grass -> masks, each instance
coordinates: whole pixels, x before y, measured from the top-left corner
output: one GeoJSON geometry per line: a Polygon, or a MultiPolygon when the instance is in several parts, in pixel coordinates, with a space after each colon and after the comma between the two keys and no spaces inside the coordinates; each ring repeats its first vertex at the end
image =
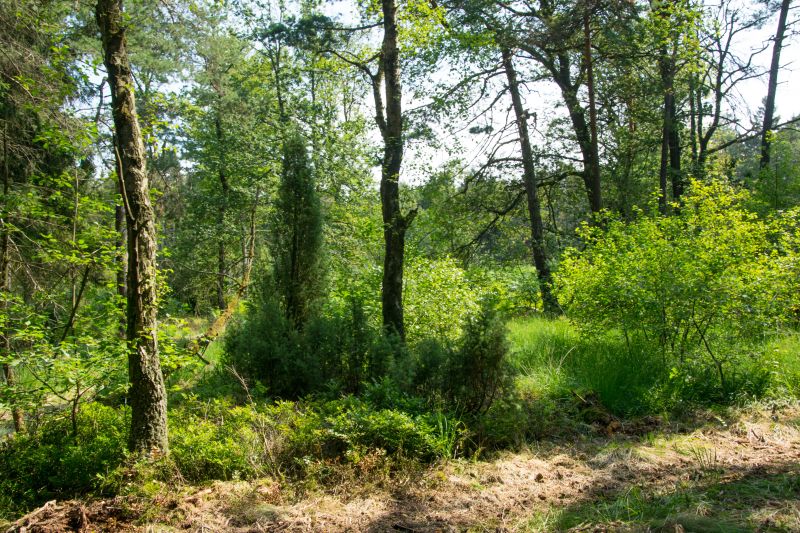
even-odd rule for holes
{"type": "Polygon", "coordinates": [[[582,397],[594,394],[606,408],[619,415],[638,414],[650,410],[650,392],[664,373],[663,363],[643,346],[634,344],[627,344],[621,339],[613,335],[591,340],[583,339],[572,323],[565,319],[528,318],[509,323],[510,337],[513,348],[510,359],[512,367],[521,375],[519,382],[522,387],[539,389],[540,395],[559,390],[561,395],[574,391],[582,397]]]}
{"type": "MultiPolygon", "coordinates": [[[[759,531],[784,532],[800,531],[800,480],[797,463],[778,454],[754,455],[742,461],[740,456],[754,453],[749,447],[733,441],[724,424],[712,424],[689,434],[653,433],[644,436],[638,441],[624,439],[594,442],[584,449],[588,459],[585,464],[596,471],[593,484],[571,503],[537,509],[517,522],[512,529],[522,531],[634,531],[667,532],[681,531],[703,533],[759,531]],[[615,478],[616,471],[630,474],[615,478]]],[[[763,422],[764,427],[792,424],[790,414],[773,423],[763,422]]]]}
{"type": "Polygon", "coordinates": [[[800,397],[800,333],[791,333],[780,336],[766,345],[765,352],[765,359],[769,362],[773,380],[772,395],[776,397],[783,397],[787,396],[800,397]]]}
{"type": "Polygon", "coordinates": [[[554,398],[577,394],[591,403],[598,403],[619,417],[685,411],[693,406],[747,400],[766,395],[777,398],[800,397],[800,334],[793,332],[780,335],[756,347],[740,347],[739,352],[750,355],[729,360],[727,371],[739,378],[735,385],[738,389],[721,394],[714,370],[702,354],[688,359],[686,365],[669,358],[641,340],[627,339],[613,330],[600,337],[584,338],[573,324],[564,318],[552,319],[534,317],[510,321],[508,328],[512,349],[509,359],[516,376],[516,387],[532,398],[554,398]],[[767,385],[759,384],[765,367],[770,371],[767,385]]]}
{"type": "MultiPolygon", "coordinates": [[[[691,531],[701,533],[751,531],[758,529],[768,531],[797,531],[800,526],[800,516],[794,505],[800,496],[800,481],[793,472],[779,471],[767,474],[752,471],[744,473],[736,479],[722,479],[718,476],[699,477],[696,481],[682,481],[666,489],[637,486],[628,486],[607,497],[574,505],[561,510],[557,519],[548,524],[547,530],[566,530],[589,523],[597,526],[606,525],[616,530],[691,531]]],[[[529,529],[536,530],[537,516],[529,529]]]]}
{"type": "MultiPolygon", "coordinates": [[[[335,476],[364,479],[364,472],[387,472],[385,479],[396,485],[398,473],[412,470],[405,459],[428,455],[429,441],[436,444],[435,458],[443,459],[457,456],[462,447],[474,451],[474,461],[482,449],[521,448],[545,438],[559,442],[558,437],[577,437],[588,446],[595,446],[584,467],[612,472],[610,465],[659,460],[670,453],[693,465],[692,476],[668,482],[648,479],[630,480],[600,492],[582,494],[577,501],[547,507],[528,517],[523,530],[564,530],[588,524],[606,525],[609,530],[702,531],[748,531],[768,523],[770,532],[800,530],[800,483],[795,472],[773,468],[767,471],[744,468],[732,473],[726,469],[715,447],[680,434],[664,434],[658,426],[638,439],[604,432],[608,417],[659,413],[671,406],[663,388],[671,378],[670,366],[643,345],[627,342],[613,332],[599,338],[585,339],[568,320],[537,317],[515,320],[508,324],[513,388],[497,400],[485,416],[465,421],[425,415],[429,428],[421,427],[418,416],[370,407],[355,398],[243,408],[215,401],[219,396],[236,397],[243,403],[243,387],[222,369],[188,366],[171,374],[170,383],[181,392],[170,397],[173,456],[189,481],[234,478],[249,470],[252,457],[275,462],[259,447],[266,436],[286,448],[284,470],[298,469],[295,486],[333,486],[335,476]],[[373,461],[371,450],[400,441],[394,462],[373,461]],[[249,436],[257,453],[245,453],[243,437],[249,436]],[[314,459],[305,466],[297,466],[296,456],[314,459]],[[337,448],[346,443],[349,454],[337,448]],[[211,467],[218,467],[221,473],[210,473],[211,467]]],[[[763,355],[763,362],[771,367],[770,396],[784,401],[800,395],[800,335],[791,332],[747,352],[763,355]]],[[[217,365],[223,343],[215,341],[204,354],[217,365]]],[[[473,490],[491,486],[476,478],[466,481],[473,490]]],[[[253,510],[254,516],[270,516],[271,506],[253,510]]],[[[266,468],[246,475],[262,475],[266,468]]],[[[800,418],[788,423],[800,427],[800,418]]]]}

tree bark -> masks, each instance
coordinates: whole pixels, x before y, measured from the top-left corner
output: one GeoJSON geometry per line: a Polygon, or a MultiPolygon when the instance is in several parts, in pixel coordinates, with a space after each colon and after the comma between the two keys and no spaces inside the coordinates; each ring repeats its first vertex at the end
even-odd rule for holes
{"type": "Polygon", "coordinates": [[[765,103],[764,116],[761,140],[761,149],[760,168],[763,169],[767,168],[770,162],[770,132],[774,122],[775,100],[777,89],[777,83],[780,66],[780,56],[785,35],[787,18],[791,0],[783,0],[781,6],[779,17],[778,26],[775,37],[769,76],[767,97],[765,103]]]}
{"type": "MultiPolygon", "coordinates": [[[[128,264],[127,241],[126,214],[124,204],[124,186],[122,182],[122,173],[120,161],[115,149],[115,158],[117,177],[117,192],[122,200],[120,205],[115,206],[115,231],[116,239],[115,243],[116,253],[115,261],[116,265],[116,284],[117,294],[125,301],[127,301],[127,286],[128,264]]],[[[125,338],[127,333],[127,320],[124,313],[120,321],[120,325],[119,334],[121,338],[125,338]]],[[[114,146],[116,146],[116,139],[113,139],[114,146]]]]}
{"type": "MultiPolygon", "coordinates": [[[[668,49],[667,44],[661,47],[658,59],[663,95],[663,112],[662,145],[659,178],[660,193],[659,202],[660,210],[664,215],[667,211],[668,197],[668,183],[672,182],[672,200],[678,202],[683,193],[683,184],[681,172],[681,150],[677,116],[674,82],[676,74],[676,58],[678,42],[678,38],[675,34],[675,30],[671,29],[670,33],[672,50],[668,49]]],[[[669,11],[662,11],[663,23],[671,23],[669,11]]]]}
{"type": "Polygon", "coordinates": [[[592,145],[590,132],[583,109],[580,105],[577,94],[577,88],[562,86],[561,93],[567,107],[583,160],[583,178],[591,212],[596,213],[602,209],[602,195],[600,187],[600,172],[599,161],[595,156],[597,149],[592,145]]]}
{"type": "Polygon", "coordinates": [[[523,180],[526,193],[530,223],[533,261],[536,268],[545,312],[555,314],[559,312],[559,308],[557,300],[552,292],[552,283],[544,239],[543,223],[541,215],[541,207],[538,194],[538,186],[533,154],[527,124],[527,115],[523,107],[520,95],[518,82],[512,61],[512,52],[505,47],[502,51],[503,63],[512,100],[520,142],[523,165],[523,180]]]}
{"type": "MultiPolygon", "coordinates": [[[[8,207],[8,198],[10,191],[10,175],[8,145],[8,120],[4,122],[3,139],[3,155],[4,161],[3,184],[3,206],[2,235],[0,235],[0,293],[3,298],[2,302],[3,312],[7,318],[9,310],[9,299],[11,287],[10,278],[10,255],[11,239],[9,227],[10,223],[8,207]]],[[[13,425],[16,432],[20,433],[25,431],[25,424],[23,412],[17,405],[17,401],[12,397],[10,402],[13,425]]],[[[14,394],[14,389],[16,385],[16,376],[14,367],[7,363],[3,363],[3,373],[7,388],[14,394]]],[[[5,356],[10,356],[11,350],[11,339],[9,330],[3,330],[0,334],[2,334],[0,349],[5,356]]]]}
{"type": "Polygon", "coordinates": [[[225,219],[230,188],[225,170],[225,161],[223,145],[224,141],[220,113],[218,108],[215,123],[215,130],[220,159],[218,173],[222,197],[218,209],[218,218],[217,222],[219,235],[218,248],[217,288],[217,308],[223,311],[226,307],[225,296],[225,281],[227,276],[226,267],[226,250],[224,234],[225,219]]]}
{"type": "Polygon", "coordinates": [[[659,204],[662,213],[666,213],[668,200],[668,183],[672,183],[672,199],[678,202],[683,192],[683,186],[681,172],[681,150],[674,90],[674,59],[669,57],[667,51],[663,51],[659,60],[662,80],[662,88],[664,92],[663,103],[663,118],[661,159],[659,176],[660,180],[660,193],[659,204]]]}
{"type": "Polygon", "coordinates": [[[167,399],[158,353],[157,324],[156,236],[154,214],[150,199],[144,146],[136,112],[132,75],[126,47],[126,30],[123,20],[122,0],[98,0],[95,14],[101,35],[105,64],[111,89],[113,115],[127,226],[128,262],[127,295],[127,329],[130,390],[129,394],[132,416],[129,449],[134,452],[148,454],[167,454],[168,448],[166,407],[167,399]]]}
{"type": "Polygon", "coordinates": [[[586,67],[590,141],[589,148],[592,165],[588,172],[589,182],[586,187],[590,195],[590,204],[594,213],[602,209],[602,201],[600,185],[600,174],[599,145],[597,129],[597,117],[594,74],[591,45],[590,6],[587,6],[584,15],[584,59],[586,67]]]}
{"type": "Polygon", "coordinates": [[[380,191],[384,229],[384,241],[385,249],[382,288],[382,310],[383,326],[387,332],[398,335],[401,340],[405,339],[403,300],[403,278],[405,237],[406,231],[414,216],[414,210],[405,217],[401,212],[399,188],[399,178],[403,154],[402,96],[396,15],[397,7],[394,0],[382,0],[382,7],[384,32],[380,59],[386,97],[385,112],[380,101],[379,91],[373,91],[376,103],[377,119],[384,143],[384,150],[380,191]]]}
{"type": "Polygon", "coordinates": [[[664,215],[667,213],[668,196],[667,192],[669,167],[669,149],[668,108],[665,97],[663,109],[662,132],[660,161],[659,172],[659,212],[664,215]]]}
{"type": "Polygon", "coordinates": [[[674,92],[671,92],[669,100],[669,117],[670,115],[668,143],[670,158],[671,181],[673,201],[679,202],[683,194],[684,187],[681,166],[681,151],[682,151],[678,127],[676,102],[674,92]]]}

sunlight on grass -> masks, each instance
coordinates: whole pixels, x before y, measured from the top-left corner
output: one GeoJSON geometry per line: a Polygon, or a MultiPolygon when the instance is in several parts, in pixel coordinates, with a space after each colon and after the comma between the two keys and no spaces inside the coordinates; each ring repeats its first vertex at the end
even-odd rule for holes
{"type": "MultiPolygon", "coordinates": [[[[663,413],[685,408],[694,403],[713,404],[715,400],[706,395],[705,374],[691,375],[692,369],[676,370],[677,361],[671,362],[642,342],[631,339],[627,342],[623,336],[611,331],[599,337],[584,338],[573,324],[565,318],[551,319],[539,317],[511,320],[508,325],[511,350],[508,361],[517,374],[516,388],[529,397],[568,396],[575,393],[599,400],[603,407],[620,416],[663,413]]],[[[790,333],[770,341],[761,347],[742,347],[742,352],[753,353],[752,357],[742,358],[741,365],[729,369],[733,376],[758,375],[765,365],[769,370],[770,381],[765,393],[772,397],[800,397],[800,334],[790,333]]]]}

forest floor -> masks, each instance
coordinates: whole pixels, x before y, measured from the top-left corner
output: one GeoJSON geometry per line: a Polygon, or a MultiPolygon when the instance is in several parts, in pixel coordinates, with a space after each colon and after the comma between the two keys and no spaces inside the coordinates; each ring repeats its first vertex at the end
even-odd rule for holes
{"type": "Polygon", "coordinates": [[[160,491],[149,498],[129,496],[90,501],[52,502],[14,523],[9,531],[25,532],[86,531],[362,531],[366,532],[529,531],[668,531],[673,532],[800,531],[800,407],[785,406],[744,410],[728,416],[705,414],[689,422],[669,423],[653,418],[599,431],[593,435],[569,440],[535,442],[524,451],[499,453],[483,460],[454,460],[405,472],[352,472],[336,483],[299,490],[290,483],[267,480],[230,482],[160,491]]]}

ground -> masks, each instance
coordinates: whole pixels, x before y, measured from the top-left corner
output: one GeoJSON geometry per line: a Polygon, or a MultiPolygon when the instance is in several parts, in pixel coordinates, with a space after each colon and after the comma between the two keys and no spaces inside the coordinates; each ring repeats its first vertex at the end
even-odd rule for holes
{"type": "Polygon", "coordinates": [[[430,532],[469,531],[667,531],[671,532],[800,531],[800,409],[796,406],[772,406],[729,415],[706,415],[689,422],[673,423],[653,418],[625,423],[576,439],[533,443],[525,451],[499,453],[482,460],[455,460],[425,468],[396,472],[352,472],[333,485],[298,488],[275,481],[219,482],[203,487],[187,487],[171,492],[162,488],[148,498],[130,496],[91,501],[51,502],[12,525],[9,531],[21,532],[90,531],[298,531],[430,532]]]}

